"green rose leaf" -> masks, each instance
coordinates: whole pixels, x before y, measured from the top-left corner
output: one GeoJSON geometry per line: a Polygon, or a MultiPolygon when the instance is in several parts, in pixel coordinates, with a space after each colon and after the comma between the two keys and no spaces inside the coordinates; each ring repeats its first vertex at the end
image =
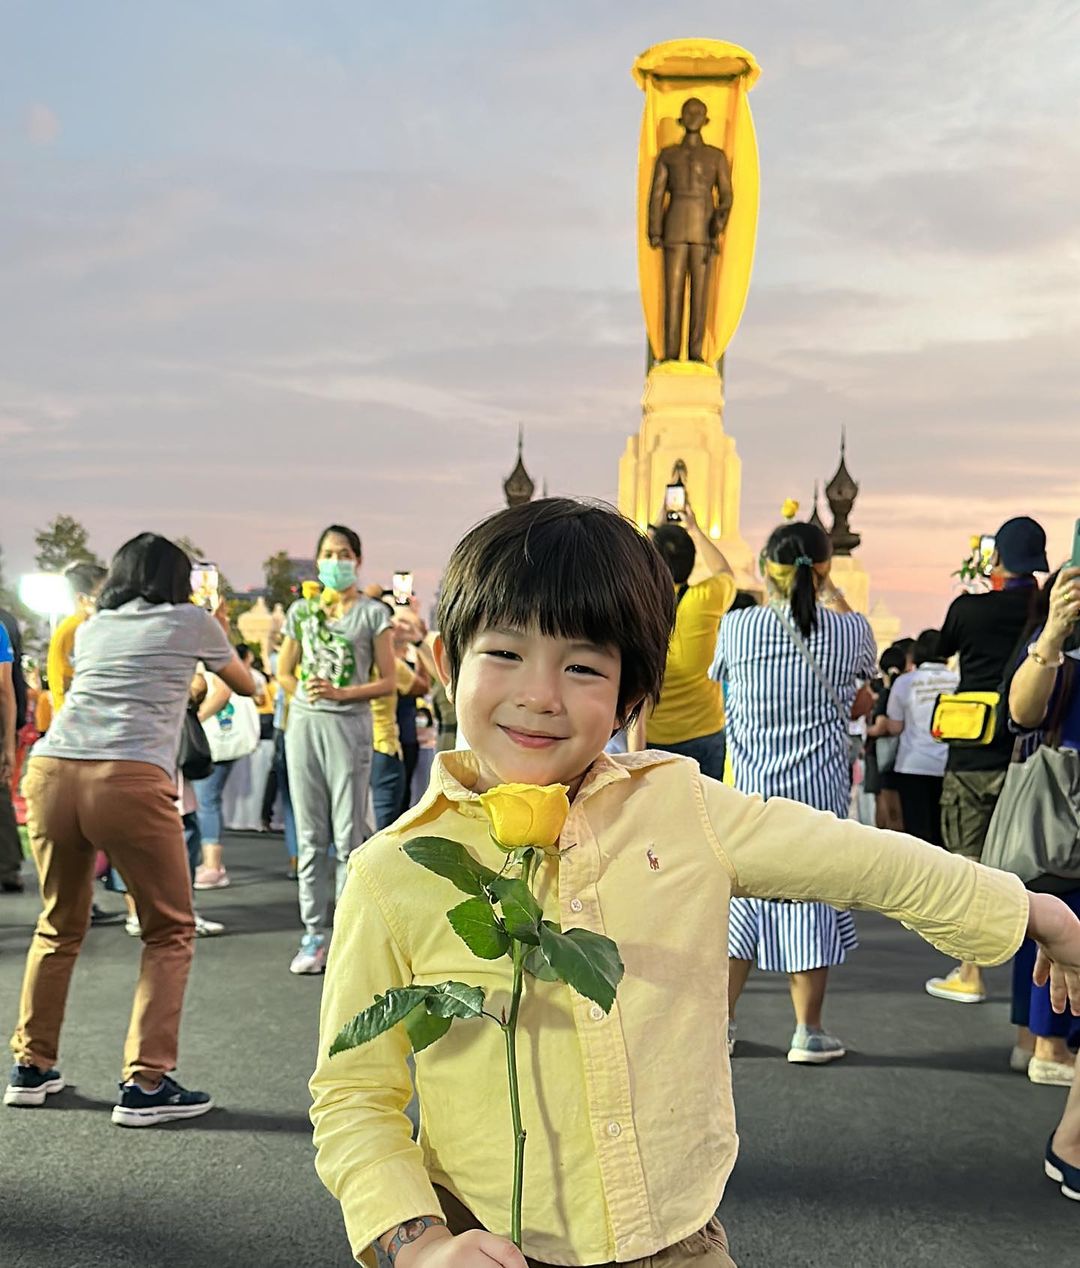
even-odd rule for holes
{"type": "Polygon", "coordinates": [[[496,873],[479,862],[460,843],[439,837],[417,837],[407,842],[403,847],[406,854],[415,862],[450,881],[461,891],[472,896],[484,897],[485,886],[495,879],[496,873]]]}
{"type": "Polygon", "coordinates": [[[616,989],[623,976],[624,967],[615,943],[606,937],[584,929],[574,929],[561,933],[548,928],[546,921],[540,928],[540,947],[548,963],[560,979],[580,994],[592,1000],[609,1013],[615,999],[616,989]]]}
{"type": "Polygon", "coordinates": [[[435,1016],[428,1012],[426,1004],[420,1004],[405,1017],[404,1022],[414,1053],[418,1053],[445,1035],[452,1025],[453,1017],[435,1016]]]}
{"type": "Polygon", "coordinates": [[[432,988],[423,986],[392,987],[383,995],[377,995],[373,1003],[343,1026],[330,1048],[329,1056],[363,1045],[391,1029],[428,998],[432,988]]]}
{"type": "Polygon", "coordinates": [[[480,1016],[485,1002],[485,994],[482,988],[455,981],[447,981],[428,988],[427,1010],[433,1015],[439,1017],[470,1019],[480,1016]]]}
{"type": "Polygon", "coordinates": [[[505,955],[510,947],[510,939],[500,923],[488,899],[484,896],[469,899],[447,912],[447,919],[457,934],[475,955],[482,959],[493,960],[505,955]]]}
{"type": "Polygon", "coordinates": [[[520,941],[535,945],[539,944],[539,928],[543,911],[525,881],[519,878],[498,877],[490,883],[489,888],[500,903],[506,928],[510,935],[520,941]]]}
{"type": "MultiPolygon", "coordinates": [[[[545,957],[542,946],[531,946],[527,952],[523,962],[523,966],[526,972],[539,980],[550,982],[556,982],[560,980],[558,975],[552,968],[545,957]]],[[[556,933],[560,932],[558,925],[553,922],[545,920],[542,924],[556,933]]]]}

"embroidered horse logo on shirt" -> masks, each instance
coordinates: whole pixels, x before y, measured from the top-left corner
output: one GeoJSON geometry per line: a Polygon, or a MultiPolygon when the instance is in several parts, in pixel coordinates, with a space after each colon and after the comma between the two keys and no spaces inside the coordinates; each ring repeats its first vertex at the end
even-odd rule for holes
{"type": "Polygon", "coordinates": [[[653,848],[648,848],[646,852],[651,871],[660,871],[660,860],[654,853],[653,848]]]}

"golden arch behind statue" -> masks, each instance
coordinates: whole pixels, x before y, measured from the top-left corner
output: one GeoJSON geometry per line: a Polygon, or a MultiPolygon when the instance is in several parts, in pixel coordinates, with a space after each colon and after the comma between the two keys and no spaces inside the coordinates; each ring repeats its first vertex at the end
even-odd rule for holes
{"type": "Polygon", "coordinates": [[[719,251],[710,264],[712,272],[703,356],[706,363],[718,362],[737,327],[746,302],[752,266],[758,214],[759,174],[757,145],[747,94],[761,72],[752,54],[738,46],[721,41],[696,39],[670,41],[653,46],[635,61],[632,74],[646,95],[638,160],[638,254],[640,287],[649,342],[656,360],[663,358],[664,337],[663,252],[648,245],[648,202],[656,156],[663,147],[679,143],[682,135],[678,120],[684,101],[691,96],[704,100],[710,121],[701,133],[704,142],[724,149],[731,167],[733,205],[719,251]]]}

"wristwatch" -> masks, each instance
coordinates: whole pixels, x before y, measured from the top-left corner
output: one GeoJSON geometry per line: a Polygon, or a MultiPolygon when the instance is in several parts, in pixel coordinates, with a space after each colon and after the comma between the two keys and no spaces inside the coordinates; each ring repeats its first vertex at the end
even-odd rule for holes
{"type": "Polygon", "coordinates": [[[392,1266],[400,1250],[406,1245],[416,1240],[430,1227],[446,1225],[446,1221],[440,1217],[424,1216],[409,1220],[398,1226],[386,1249],[386,1254],[392,1266]]]}
{"type": "Polygon", "coordinates": [[[1065,662],[1064,653],[1059,651],[1056,661],[1048,661],[1037,649],[1037,643],[1031,643],[1027,649],[1027,656],[1042,668],[1054,668],[1055,670],[1063,666],[1065,662]]]}

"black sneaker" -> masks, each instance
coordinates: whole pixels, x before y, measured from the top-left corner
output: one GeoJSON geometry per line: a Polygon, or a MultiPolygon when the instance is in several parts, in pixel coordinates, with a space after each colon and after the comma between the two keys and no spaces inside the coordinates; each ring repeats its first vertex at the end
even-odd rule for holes
{"type": "Polygon", "coordinates": [[[25,892],[25,885],[21,877],[17,876],[3,880],[0,884],[0,892],[11,894],[20,894],[25,892]]]}
{"type": "Polygon", "coordinates": [[[27,1107],[44,1105],[48,1095],[61,1091],[65,1087],[65,1083],[59,1071],[54,1068],[42,1071],[33,1065],[15,1064],[12,1070],[10,1081],[3,1096],[3,1104],[10,1106],[20,1106],[27,1107]]]}
{"type": "Polygon", "coordinates": [[[156,1092],[148,1093],[135,1083],[121,1083],[119,1099],[112,1112],[112,1123],[128,1127],[146,1127],[177,1119],[193,1118],[204,1114],[213,1108],[213,1102],[208,1093],[185,1090],[170,1076],[164,1076],[156,1092]]]}

